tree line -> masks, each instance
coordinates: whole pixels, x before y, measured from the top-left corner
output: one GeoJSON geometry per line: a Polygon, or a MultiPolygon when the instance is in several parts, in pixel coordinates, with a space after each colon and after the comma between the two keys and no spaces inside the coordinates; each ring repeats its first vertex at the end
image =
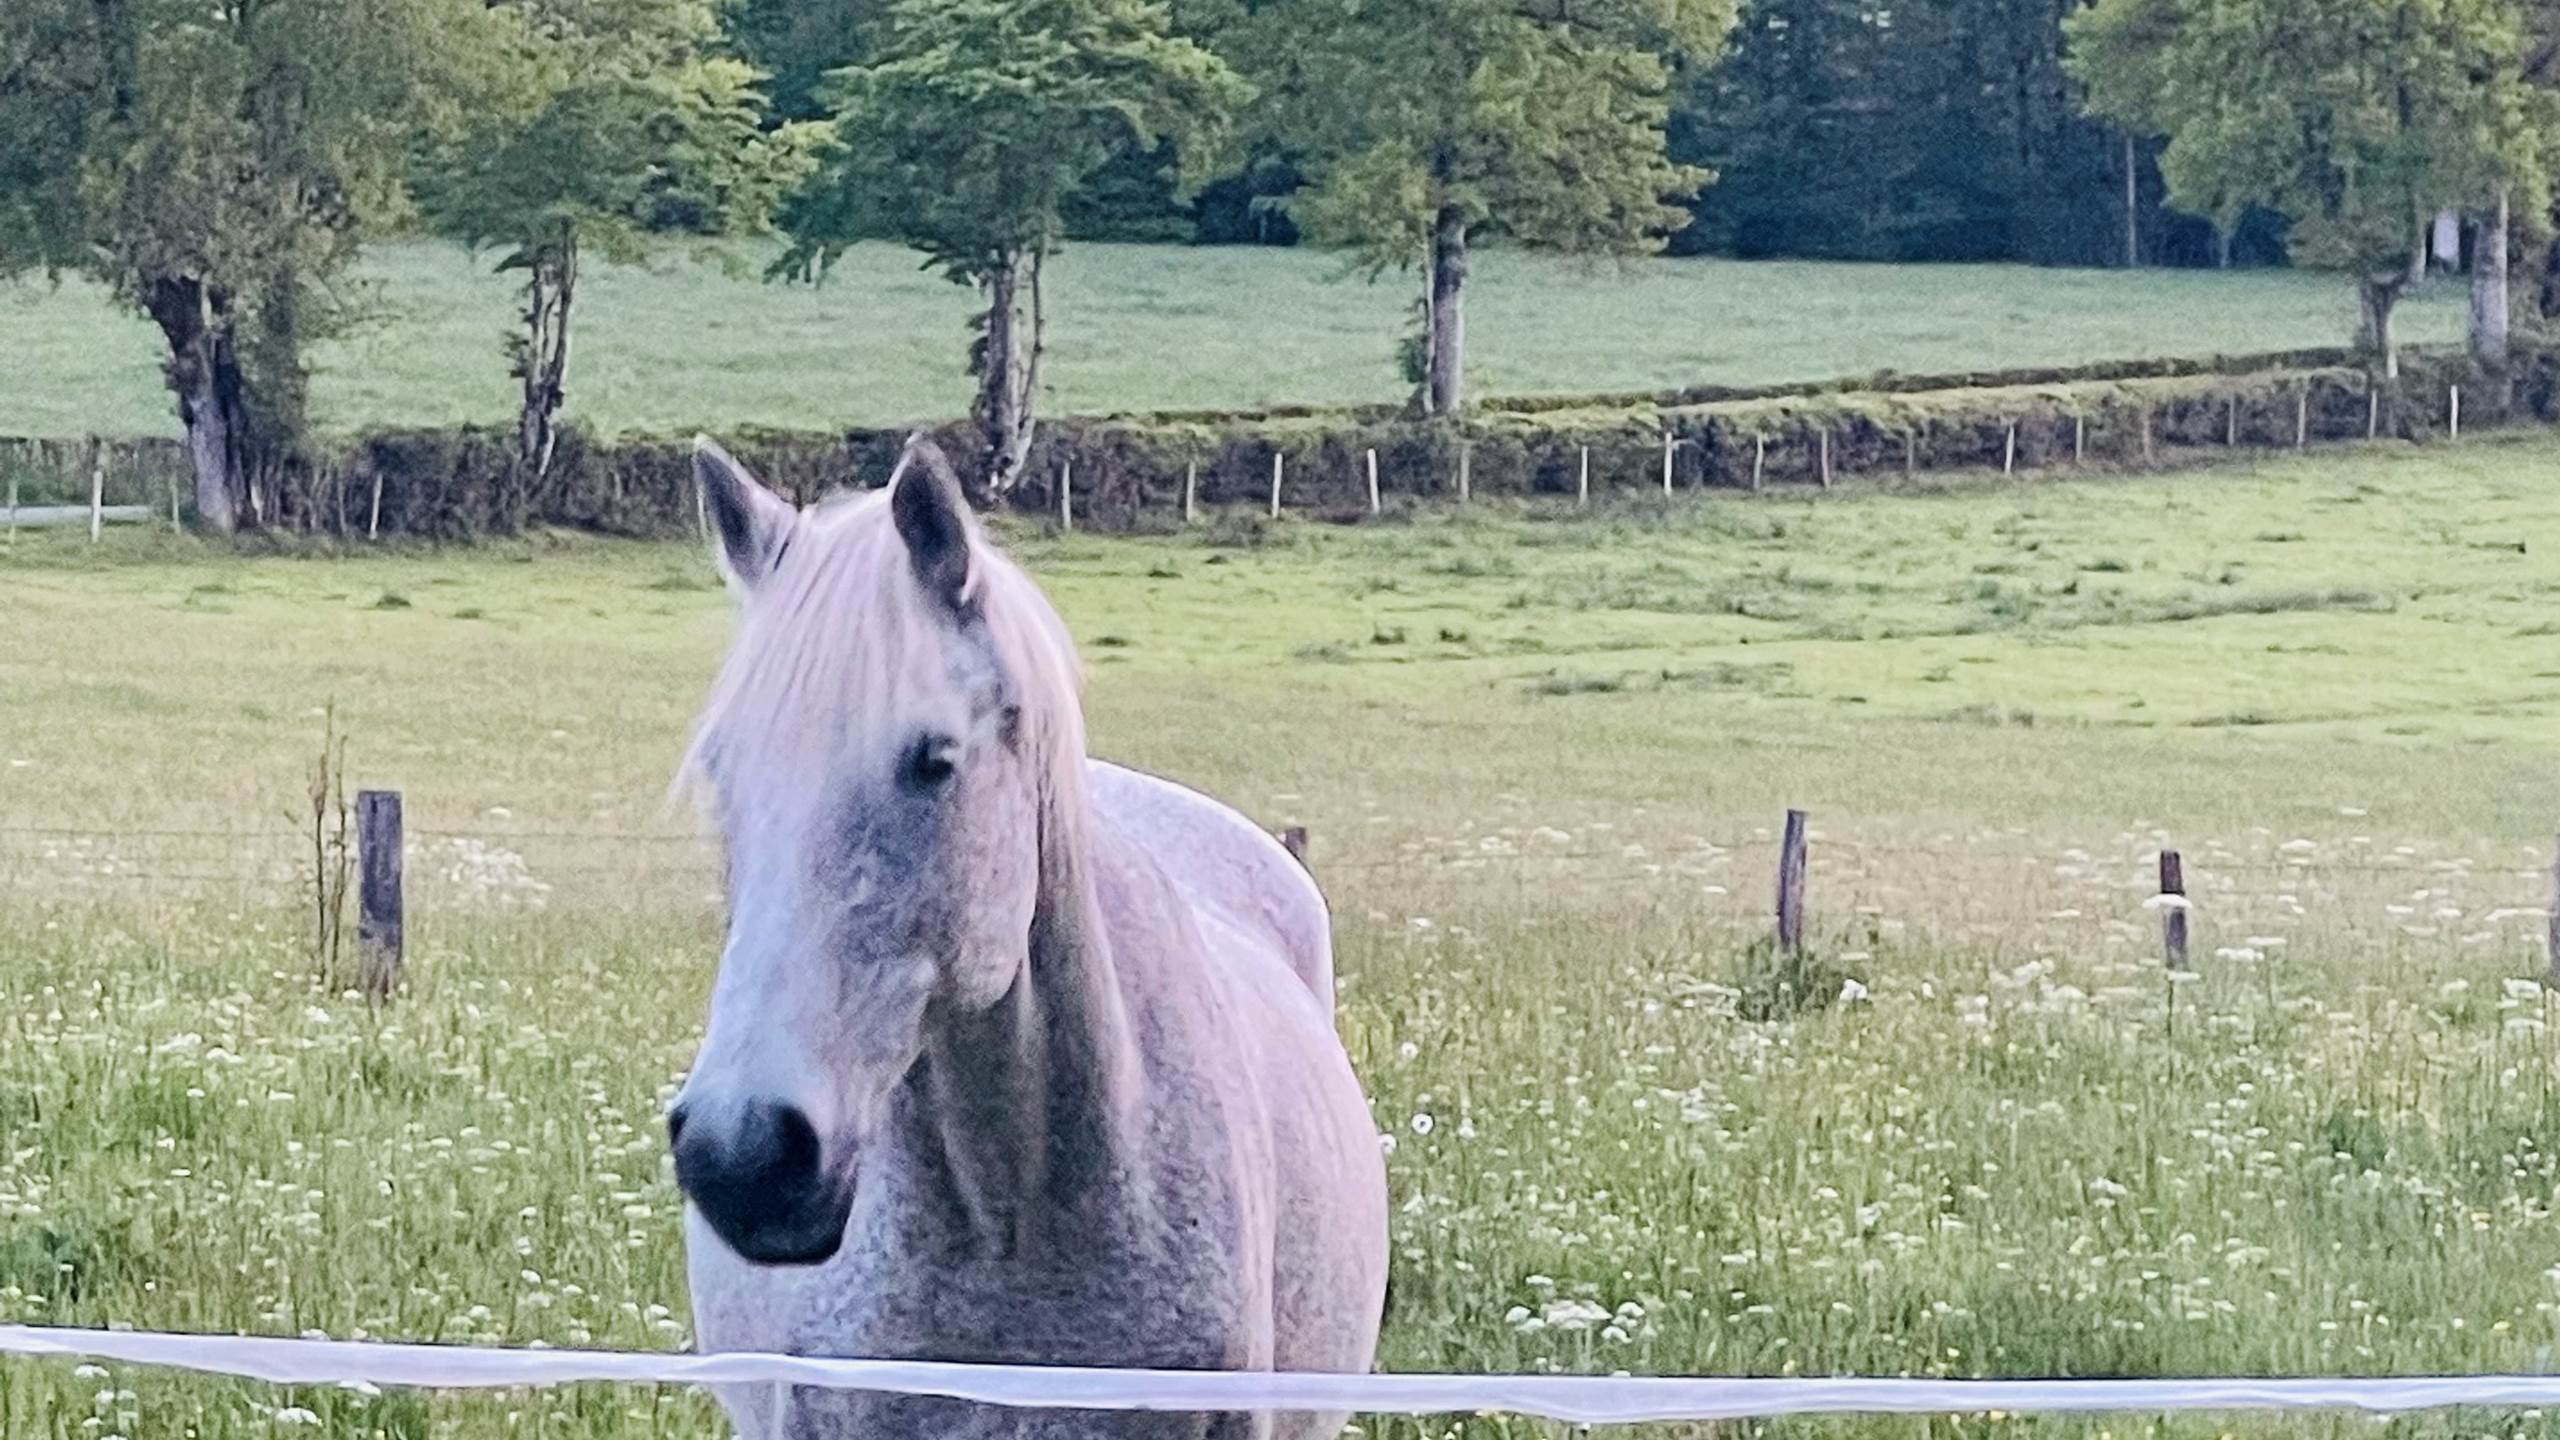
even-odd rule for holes
{"type": "Polygon", "coordinates": [[[2501,364],[2510,314],[2560,311],[2548,253],[2560,0],[15,0],[0,9],[0,273],[86,274],[159,329],[204,525],[229,530],[315,463],[305,405],[307,344],[352,319],[337,283],[367,237],[422,232],[459,240],[520,281],[522,307],[503,354],[521,388],[514,463],[530,478],[550,467],[568,391],[580,266],[672,243],[779,231],[776,282],[813,280],[859,241],[904,244],[981,301],[965,349],[986,489],[1010,489],[1029,451],[1045,347],[1045,266],[1069,237],[1328,244],[1370,269],[1416,276],[1406,368],[1422,415],[1463,411],[1470,255],[1486,243],[1586,254],[1677,252],[2092,264],[2290,262],[2346,271],[2361,296],[2365,338],[2389,369],[2391,313],[2438,214],[2465,216],[2475,279],[2474,350],[2501,364]],[[2529,305],[2509,303],[2510,252],[2540,266],[2529,305]]]}

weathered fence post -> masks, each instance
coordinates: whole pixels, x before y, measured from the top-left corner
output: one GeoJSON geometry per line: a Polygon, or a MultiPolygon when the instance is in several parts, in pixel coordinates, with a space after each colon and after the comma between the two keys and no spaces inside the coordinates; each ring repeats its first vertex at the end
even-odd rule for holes
{"type": "Polygon", "coordinates": [[[1590,460],[1589,445],[1580,446],[1577,492],[1577,502],[1580,507],[1588,508],[1590,494],[1590,460]]]}
{"type": "Polygon", "coordinates": [[[2189,969],[2188,945],[2189,927],[2181,853],[2174,849],[2163,849],[2159,857],[2159,893],[2163,900],[2163,932],[2165,957],[2168,968],[2175,972],[2189,969]]]}
{"type": "Polygon", "coordinates": [[[2141,413],[2141,452],[2143,461],[2147,465],[2154,461],[2154,447],[2151,410],[2146,405],[2141,413]]]}
{"type": "Polygon", "coordinates": [[[2458,441],[2460,435],[2461,415],[2461,392],[2458,384],[2449,387],[2449,422],[2448,439],[2458,441]]]}
{"type": "Polygon", "coordinates": [[[2004,453],[2004,464],[2003,468],[2004,478],[2014,473],[2016,453],[2017,427],[2016,422],[2012,421],[2007,425],[2004,453]]]}
{"type": "MultiPolygon", "coordinates": [[[[372,476],[368,526],[368,541],[378,540],[380,512],[384,481],[382,469],[376,468],[372,476]]],[[[705,498],[697,486],[697,501],[698,525],[705,530],[707,540],[707,511],[705,498]]]]}
{"type": "Polygon", "coordinates": [[[1661,482],[1663,494],[1667,497],[1673,493],[1673,472],[1676,437],[1670,432],[1666,431],[1662,438],[1661,482]]]}
{"type": "Polygon", "coordinates": [[[1307,857],[1309,836],[1307,828],[1302,826],[1291,826],[1280,831],[1277,838],[1290,855],[1303,866],[1307,866],[1307,857]]]}
{"type": "Polygon", "coordinates": [[[1059,481],[1059,518],[1062,532],[1071,532],[1073,528],[1072,485],[1072,460],[1062,460],[1059,481]]]}
{"type": "Polygon", "coordinates": [[[1269,503],[1269,514],[1271,519],[1276,520],[1281,516],[1284,463],[1283,454],[1275,449],[1272,458],[1272,467],[1269,503]]]}
{"type": "Polygon", "coordinates": [[[105,440],[93,441],[90,480],[90,540],[94,544],[100,541],[103,521],[103,495],[105,440]]]}
{"type": "Polygon", "coordinates": [[[1457,477],[1458,481],[1458,499],[1463,504],[1471,499],[1471,464],[1472,446],[1462,442],[1459,449],[1457,477]]]}
{"type": "Polygon", "coordinates": [[[1778,946],[1782,952],[1793,953],[1801,948],[1803,932],[1803,907],[1806,872],[1806,812],[1791,808],[1786,813],[1777,881],[1776,932],[1778,946]]]}
{"type": "Polygon", "coordinates": [[[2378,438],[2379,426],[2379,390],[2369,380],[2368,385],[2368,432],[2367,437],[2369,441],[2378,438]]]}
{"type": "Polygon", "coordinates": [[[358,927],[363,990],[376,999],[387,997],[399,984],[404,960],[403,835],[402,797],[399,791],[360,790],[356,802],[360,870],[358,927]]]}
{"type": "Polygon", "coordinates": [[[1197,461],[1187,464],[1183,500],[1183,516],[1186,526],[1196,522],[1197,516],[1197,461]]]}
{"type": "Polygon", "coordinates": [[[2547,988],[2560,989],[2560,847],[2555,847],[2552,869],[2553,890],[2547,921],[2547,967],[2544,983],[2547,988]]]}
{"type": "Polygon", "coordinates": [[[1374,516],[1381,513],[1381,502],[1377,453],[1374,448],[1369,448],[1365,454],[1368,512],[1374,516]]]}
{"type": "Polygon", "coordinates": [[[8,478],[8,535],[9,543],[14,546],[17,529],[17,514],[19,507],[19,475],[13,467],[8,478]]]}
{"type": "Polygon", "coordinates": [[[2309,384],[2307,380],[2297,396],[2297,420],[2295,445],[2297,449],[2306,447],[2308,430],[2308,412],[2309,384]]]}
{"type": "Polygon", "coordinates": [[[183,533],[179,488],[173,471],[167,478],[170,523],[173,534],[183,533]]]}
{"type": "Polygon", "coordinates": [[[1818,432],[1819,479],[1821,487],[1826,490],[1832,487],[1833,473],[1831,453],[1831,433],[1826,423],[1818,432]]]}
{"type": "Polygon", "coordinates": [[[1766,452],[1766,435],[1755,435],[1755,451],[1750,486],[1752,493],[1760,493],[1762,489],[1766,452]]]}
{"type": "Polygon", "coordinates": [[[2226,447],[2236,447],[2238,436],[2238,398],[2236,393],[2227,400],[2226,439],[2226,447]]]}
{"type": "Polygon", "coordinates": [[[2077,468],[2085,463],[2086,413],[2074,412],[2073,464],[2077,468]]]}

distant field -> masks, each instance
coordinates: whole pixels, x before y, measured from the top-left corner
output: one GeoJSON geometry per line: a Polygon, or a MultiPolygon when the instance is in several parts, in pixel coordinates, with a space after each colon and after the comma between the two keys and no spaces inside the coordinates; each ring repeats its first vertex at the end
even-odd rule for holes
{"type": "MultiPolygon", "coordinates": [[[[1271,824],[1307,824],[1338,923],[1344,1032],[1390,1154],[1396,1306],[1381,1359],[1391,1369],[1743,1374],[2083,1375],[2548,1372],[2560,1324],[2550,1227],[2560,1196],[2560,1004],[2534,985],[2560,787],[2560,441],[2541,431],[2458,445],[2357,447],[2172,474],[1607,504],[1593,513],[1487,505],[1359,526],[1217,524],[1169,538],[1008,535],[1065,613],[1088,662],[1095,748],[1205,785],[1271,824]],[[1783,805],[1814,811],[1813,959],[1779,966],[1762,946],[1783,805]],[[2149,897],[2163,841],[2184,847],[2195,892],[2196,972],[2166,974],[2149,897]]],[[[547,535],[468,548],[248,556],[137,527],[106,538],[45,531],[0,549],[0,1321],[677,1349],[690,1334],[660,1108],[693,1051],[717,942],[716,866],[664,786],[731,619],[700,549],[547,535]],[[292,814],[331,703],[357,780],[405,788],[414,988],[379,1015],[312,976],[292,814]]],[[[607,1388],[464,1396],[279,1389],[146,1372],[0,1362],[0,1435],[351,1437],[708,1440],[725,1432],[699,1394],[607,1388]]],[[[2470,1414],[2377,1424],[2331,1416],[1950,1417],[1627,1430],[1628,1440],[2135,1440],[2550,1437],[2549,1418],[2470,1414]]],[[[1497,1418],[1369,1423],[1371,1440],[1523,1440],[1560,1431],[1497,1418]]]]}
{"type": "MultiPolygon", "coordinates": [[[[1594,267],[1499,251],[1480,257],[1469,317],[1476,385],[1489,393],[1567,392],[1815,379],[1892,369],[1919,372],[2343,343],[2354,325],[2350,290],[2336,278],[2287,272],[2091,271],[1999,266],[1899,266],[1680,259],[1594,267]]],[[[853,252],[823,289],[760,284],[763,251],[724,267],[678,254],[639,270],[597,266],[581,286],[569,409],[605,430],[871,424],[958,413],[969,399],[961,362],[969,294],[918,268],[912,253],[874,246],[853,252]]],[[[1078,411],[1390,401],[1403,394],[1392,359],[1411,308],[1412,278],[1347,276],[1339,259],[1311,251],[1078,245],[1059,258],[1051,284],[1050,405],[1078,411]]],[[[513,402],[499,345],[517,303],[512,283],[452,247],[410,243],[376,249],[346,293],[368,321],[315,351],[317,418],[330,428],[502,419],[513,402]]],[[[0,285],[0,331],[11,357],[0,391],[0,435],[172,434],[155,334],[89,286],[0,285]]],[[[2405,339],[2444,341],[2460,333],[2460,297],[2438,287],[2409,304],[2405,339]]]]}

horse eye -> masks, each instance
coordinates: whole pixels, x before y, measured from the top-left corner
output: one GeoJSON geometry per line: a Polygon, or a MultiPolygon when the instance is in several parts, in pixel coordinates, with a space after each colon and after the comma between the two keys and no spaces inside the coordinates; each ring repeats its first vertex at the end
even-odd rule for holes
{"type": "Polygon", "coordinates": [[[957,744],[950,736],[934,734],[919,737],[909,751],[905,763],[902,779],[909,789],[923,791],[937,789],[949,781],[956,770],[957,744]]]}

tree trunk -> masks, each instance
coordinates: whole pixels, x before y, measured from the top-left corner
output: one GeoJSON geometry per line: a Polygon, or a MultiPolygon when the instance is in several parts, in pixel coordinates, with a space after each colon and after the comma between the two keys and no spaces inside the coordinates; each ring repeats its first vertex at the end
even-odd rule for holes
{"type": "Polygon", "coordinates": [[[2140,266],[2139,228],[2139,178],[2136,143],[2133,135],[2127,134],[2123,141],[2124,197],[2124,264],[2129,270],[2140,266]]]}
{"type": "Polygon", "coordinates": [[[2362,323],[2361,344],[2378,360],[2382,377],[2396,381],[2400,372],[2392,332],[2393,310],[2406,280],[2405,273],[2368,275],[2360,285],[2362,323]]]}
{"type": "Polygon", "coordinates": [[[1463,289],[1468,271],[1467,229],[1463,213],[1454,206],[1443,206],[1435,218],[1429,260],[1423,407],[1426,415],[1446,417],[1457,415],[1464,406],[1463,375],[1465,348],[1463,289]]]}
{"type": "Polygon", "coordinates": [[[2509,291],[2509,205],[2507,193],[2502,190],[2493,209],[2476,219],[2472,269],[2470,335],[2471,351],[2476,361],[2489,371],[2504,371],[2509,361],[2510,300],[2509,291]]]}
{"type": "Polygon", "coordinates": [[[193,477],[194,501],[199,525],[217,534],[237,529],[240,497],[246,492],[245,431],[242,378],[228,324],[227,308],[195,278],[166,277],[149,282],[144,306],[170,346],[164,374],[177,400],[193,477]]]}
{"type": "Polygon", "coordinates": [[[980,283],[986,303],[976,361],[980,384],[973,412],[985,446],[982,469],[989,497],[1007,495],[1018,483],[1027,461],[1035,423],[1035,401],[1040,362],[1045,347],[1041,279],[1045,254],[1037,250],[1001,254],[980,283]]]}
{"type": "Polygon", "coordinates": [[[565,228],[551,240],[533,248],[526,289],[525,330],[517,371],[522,382],[518,459],[524,476],[535,479],[547,474],[557,443],[557,416],[565,398],[565,374],[570,352],[570,318],[578,269],[576,232],[565,228]]]}

